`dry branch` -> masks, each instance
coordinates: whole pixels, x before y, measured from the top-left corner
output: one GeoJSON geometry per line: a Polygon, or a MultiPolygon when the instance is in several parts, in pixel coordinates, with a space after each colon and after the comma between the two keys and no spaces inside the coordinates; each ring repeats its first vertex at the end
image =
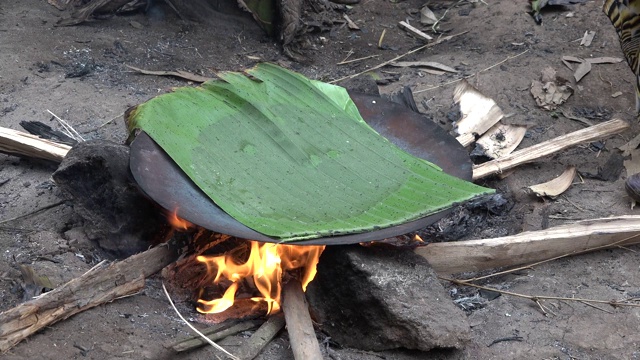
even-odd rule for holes
{"type": "Polygon", "coordinates": [[[607,137],[621,132],[629,128],[629,124],[622,120],[618,119],[614,119],[609,121],[564,135],[514,152],[507,156],[474,166],[473,171],[473,179],[477,180],[493,174],[497,174],[525,163],[534,161],[567,148],[574,145],[607,137]]]}
{"type": "Polygon", "coordinates": [[[303,291],[301,282],[297,279],[293,277],[283,285],[282,294],[282,308],[284,313],[291,346],[295,360],[323,360],[310,316],[308,309],[308,305],[303,291]]]}
{"type": "Polygon", "coordinates": [[[344,80],[351,79],[371,71],[373,71],[388,65],[406,56],[417,52],[426,48],[429,48],[449,40],[453,38],[467,33],[468,31],[463,32],[439,38],[437,41],[424,45],[397,56],[391,59],[363,71],[328,82],[331,84],[334,84],[344,80]]]}
{"type": "MultiPolygon", "coordinates": [[[[188,246],[188,238],[184,236],[175,236],[167,244],[161,245],[105,267],[98,267],[39,297],[19,305],[0,314],[0,353],[4,353],[18,343],[39,330],[56,322],[93,307],[136,292],[143,288],[145,283],[145,278],[159,271],[176,260],[181,256],[192,251],[194,245],[188,246]]],[[[218,235],[222,239],[227,235],[218,235]]]]}
{"type": "Polygon", "coordinates": [[[489,239],[439,243],[432,243],[414,251],[427,259],[436,272],[443,274],[449,274],[528,264],[549,259],[610,247],[622,246],[640,242],[640,216],[622,216],[581,221],[574,224],[559,226],[544,230],[527,232],[511,236],[489,239]]]}

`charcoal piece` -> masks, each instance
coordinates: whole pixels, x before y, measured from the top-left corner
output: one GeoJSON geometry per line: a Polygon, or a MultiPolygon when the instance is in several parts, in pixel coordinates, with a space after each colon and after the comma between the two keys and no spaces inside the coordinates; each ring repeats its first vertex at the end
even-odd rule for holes
{"type": "Polygon", "coordinates": [[[583,177],[593,179],[612,182],[618,180],[624,168],[624,159],[622,155],[616,152],[613,152],[602,167],[597,167],[597,173],[583,172],[581,171],[580,173],[583,177]]]}
{"type": "Polygon", "coordinates": [[[61,143],[72,146],[78,142],[69,136],[59,131],[53,129],[49,126],[39,121],[21,121],[20,124],[26,131],[33,135],[36,135],[42,138],[56,142],[61,143]]]}
{"type": "Polygon", "coordinates": [[[359,94],[363,94],[375,96],[380,96],[379,90],[375,80],[370,76],[361,76],[354,78],[345,80],[340,83],[341,86],[349,90],[349,92],[359,94]]]}
{"type": "Polygon", "coordinates": [[[102,140],[93,140],[80,143],[70,150],[53,176],[55,182],[72,199],[75,211],[86,220],[85,231],[90,240],[97,242],[100,247],[116,257],[125,257],[147,249],[150,245],[166,228],[166,222],[154,204],[141,194],[129,172],[129,147],[102,140]]]}
{"type": "Polygon", "coordinates": [[[481,238],[507,236],[514,230],[509,230],[510,226],[513,222],[511,210],[515,203],[509,199],[502,193],[483,196],[463,204],[454,208],[452,212],[437,222],[417,232],[423,240],[430,242],[437,242],[456,241],[465,238],[481,238]]]}
{"type": "Polygon", "coordinates": [[[455,306],[425,259],[406,249],[383,246],[364,247],[359,245],[327,247],[320,260],[316,277],[308,286],[307,293],[312,312],[332,339],[341,345],[365,350],[378,351],[400,348],[415,349],[425,351],[437,348],[462,348],[470,338],[470,328],[462,311],[455,306]]]}

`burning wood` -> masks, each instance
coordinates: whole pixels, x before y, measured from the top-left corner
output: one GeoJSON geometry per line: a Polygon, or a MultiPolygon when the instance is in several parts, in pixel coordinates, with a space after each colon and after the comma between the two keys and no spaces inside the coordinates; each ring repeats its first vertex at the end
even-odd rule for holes
{"type": "Polygon", "coordinates": [[[220,313],[230,308],[234,303],[236,293],[241,282],[246,279],[252,279],[254,284],[261,296],[252,298],[253,301],[265,301],[268,306],[267,314],[278,312],[280,308],[282,286],[281,282],[284,272],[298,269],[302,269],[302,288],[306,289],[307,284],[313,279],[316,273],[316,265],[325,246],[302,246],[260,243],[251,240],[250,253],[246,261],[238,263],[235,252],[219,256],[198,256],[197,260],[207,266],[208,280],[213,277],[212,284],[219,284],[223,281],[231,282],[221,298],[210,300],[198,299],[200,306],[196,309],[202,313],[220,313]]]}

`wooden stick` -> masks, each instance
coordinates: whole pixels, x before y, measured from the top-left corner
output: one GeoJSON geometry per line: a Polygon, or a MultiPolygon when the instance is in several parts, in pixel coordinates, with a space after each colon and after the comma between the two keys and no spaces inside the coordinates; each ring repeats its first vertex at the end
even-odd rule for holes
{"type": "Polygon", "coordinates": [[[330,84],[334,84],[341,81],[354,78],[361,75],[374,70],[381,68],[390,64],[406,56],[427,48],[429,48],[449,40],[453,38],[467,33],[468,31],[463,32],[459,33],[440,38],[436,41],[419,47],[397,56],[391,59],[365,70],[358,73],[343,77],[329,82],[330,84]]]}
{"type": "Polygon", "coordinates": [[[399,26],[407,31],[420,38],[424,40],[431,40],[434,38],[414,27],[404,21],[399,21],[399,26]]]}
{"type": "Polygon", "coordinates": [[[60,162],[71,148],[71,146],[43,139],[31,134],[3,127],[0,127],[0,151],[11,154],[32,157],[60,162]]]}
{"type": "Polygon", "coordinates": [[[629,128],[629,124],[622,120],[618,119],[614,119],[609,121],[564,135],[555,138],[514,152],[507,156],[484,163],[473,167],[473,180],[480,179],[493,174],[497,174],[522,164],[534,161],[541,158],[562,150],[574,145],[607,137],[621,132],[629,128]]]}
{"type": "Polygon", "coordinates": [[[278,333],[285,325],[285,320],[282,314],[276,314],[269,317],[267,321],[245,342],[243,341],[242,347],[237,352],[239,357],[244,360],[253,360],[278,333]]]}
{"type": "MultiPolygon", "coordinates": [[[[217,324],[206,330],[202,331],[203,334],[213,341],[217,341],[238,333],[258,327],[261,323],[254,320],[248,321],[238,322],[234,324],[217,324]]],[[[180,352],[187,351],[207,345],[209,344],[199,336],[195,336],[180,340],[169,346],[175,351],[180,352]]]]}
{"type": "Polygon", "coordinates": [[[323,360],[310,316],[307,304],[300,280],[292,276],[283,286],[282,293],[282,306],[287,326],[290,342],[295,360],[323,360]]]}
{"type": "MultiPolygon", "coordinates": [[[[0,313],[0,353],[4,353],[18,343],[43,328],[85,310],[136,292],[143,288],[145,284],[145,278],[159,271],[185,254],[193,251],[193,246],[199,246],[190,242],[187,235],[178,234],[167,243],[132,256],[124,260],[91,270],[83,275],[37,298],[0,313]]],[[[222,239],[229,236],[219,234],[219,238],[222,239]]]]}
{"type": "Polygon", "coordinates": [[[432,243],[416,249],[416,253],[426,258],[435,271],[441,274],[449,274],[528,264],[558,257],[569,254],[573,254],[636,243],[640,242],[640,216],[621,216],[617,217],[580,221],[574,224],[559,226],[544,230],[527,232],[511,236],[490,239],[437,243],[432,243]]]}

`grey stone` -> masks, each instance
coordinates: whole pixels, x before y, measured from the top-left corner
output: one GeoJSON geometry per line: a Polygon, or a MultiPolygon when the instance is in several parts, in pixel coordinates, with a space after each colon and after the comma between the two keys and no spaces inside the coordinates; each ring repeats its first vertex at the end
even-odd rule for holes
{"type": "Polygon", "coordinates": [[[117,257],[125,257],[147,249],[153,241],[158,241],[159,231],[166,229],[166,222],[156,206],[141,193],[129,172],[129,147],[102,140],[93,140],[77,144],[68,153],[53,176],[57,186],[71,197],[76,212],[86,221],[84,229],[88,237],[102,248],[117,257]]]}
{"type": "Polygon", "coordinates": [[[357,245],[327,247],[320,260],[316,277],[307,287],[307,295],[314,314],[321,323],[322,328],[330,335],[333,340],[344,346],[376,351],[403,348],[427,351],[436,348],[462,348],[470,338],[470,328],[462,311],[455,306],[425,259],[410,250],[384,246],[367,247],[357,245]]]}

